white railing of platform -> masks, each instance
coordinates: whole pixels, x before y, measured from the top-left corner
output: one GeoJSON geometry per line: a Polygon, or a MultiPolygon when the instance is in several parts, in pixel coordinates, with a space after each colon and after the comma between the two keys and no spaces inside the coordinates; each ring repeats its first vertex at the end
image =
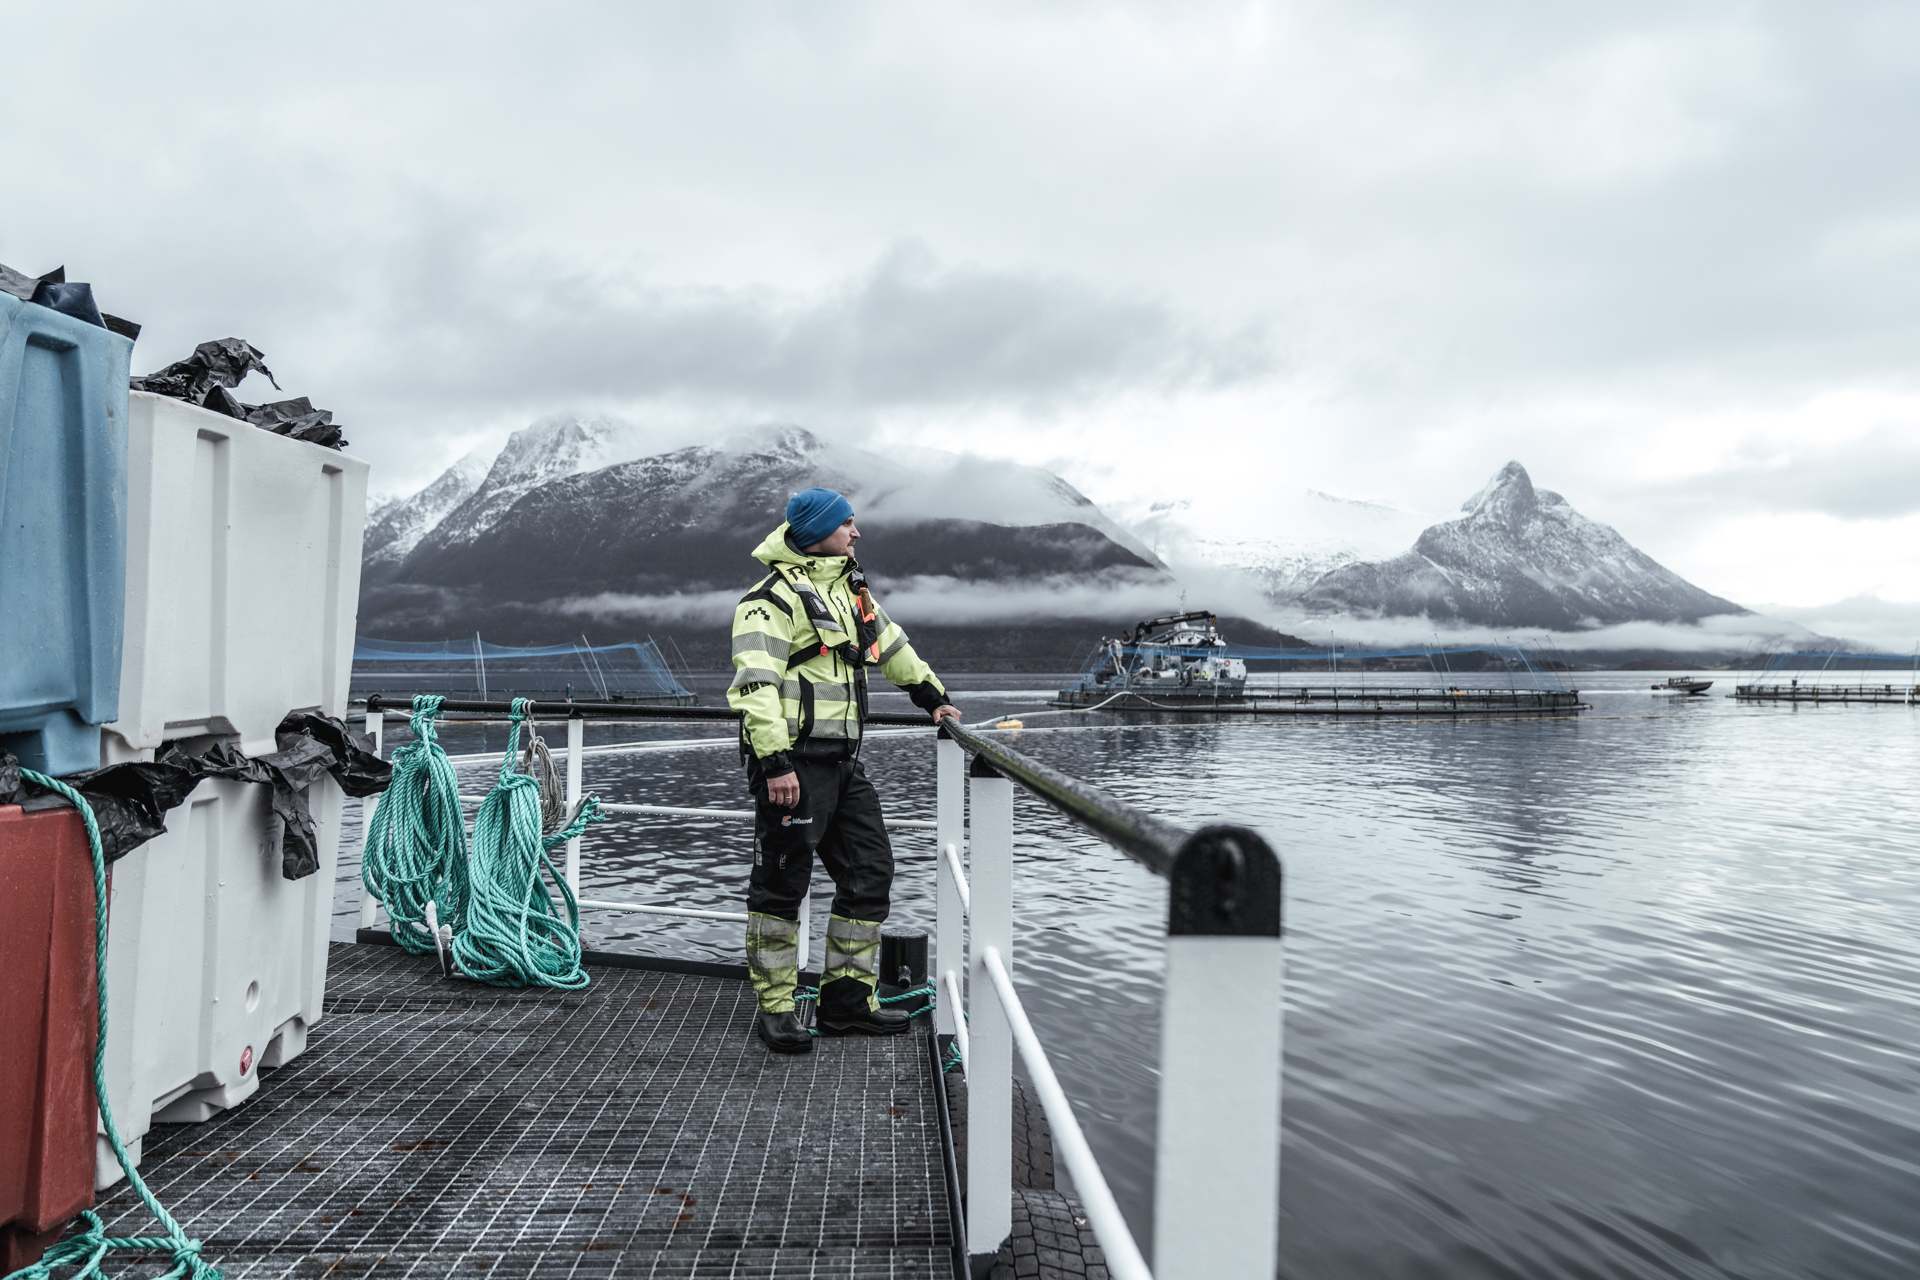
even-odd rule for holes
{"type": "Polygon", "coordinates": [[[1222,936],[1170,931],[1164,988],[1154,1211],[1155,1265],[1150,1273],[1021,1002],[1013,981],[1013,781],[990,768],[965,770],[962,746],[943,736],[938,744],[938,935],[933,970],[938,991],[937,1031],[952,1036],[968,1079],[966,1235],[974,1275],[984,1275],[1012,1229],[1012,1057],[1018,1052],[1048,1119],[1054,1141],[1115,1277],[1145,1280],[1271,1280],[1277,1266],[1281,1044],[1282,951],[1279,936],[1222,936]],[[962,837],[969,832],[970,878],[961,864],[962,837]]]}
{"type": "MultiPolygon", "coordinates": [[[[673,918],[745,924],[750,917],[743,911],[726,911],[584,898],[581,881],[584,835],[567,841],[563,872],[580,908],[673,918]]],[[[584,744],[584,719],[570,716],[567,721],[568,742],[565,751],[565,800],[568,813],[573,812],[584,792],[584,759],[589,755],[641,749],[671,749],[681,746],[737,745],[737,739],[718,744],[703,741],[684,744],[621,744],[611,748],[587,748],[584,744]]],[[[599,807],[610,813],[660,817],[688,817],[752,823],[754,811],[604,802],[599,807]]],[[[802,901],[797,963],[804,970],[810,956],[811,892],[802,901]]],[[[365,731],[373,738],[375,754],[383,753],[385,713],[372,711],[365,716],[365,731]]],[[[372,929],[379,923],[380,903],[363,890],[358,927],[372,929]]],[[[938,823],[928,820],[887,818],[887,827],[904,830],[936,830],[938,823]]],[[[456,764],[498,761],[498,753],[479,753],[448,758],[456,764]]],[[[370,827],[371,801],[362,812],[361,853],[363,864],[370,827]]],[[[461,795],[462,803],[477,805],[484,801],[483,795],[461,795]]]]}

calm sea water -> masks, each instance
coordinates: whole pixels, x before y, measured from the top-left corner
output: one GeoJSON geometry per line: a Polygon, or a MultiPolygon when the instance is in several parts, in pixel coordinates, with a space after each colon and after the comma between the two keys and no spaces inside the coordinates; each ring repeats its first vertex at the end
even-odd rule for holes
{"type": "MultiPolygon", "coordinates": [[[[1287,955],[1281,1253],[1286,1277],[1914,1277],[1920,1263],[1920,709],[1744,706],[1722,697],[1654,697],[1646,674],[1582,676],[1593,709],[1576,719],[1437,722],[1097,723],[1063,715],[1034,720],[1016,746],[1180,822],[1233,821],[1261,829],[1284,858],[1287,955]]],[[[1016,982],[1142,1243],[1149,1238],[1163,885],[1024,797],[1018,800],[1016,982]]],[[[749,848],[744,829],[721,822],[608,822],[588,841],[586,884],[608,897],[739,910],[749,848]]],[[[734,808],[746,802],[733,750],[589,758],[589,785],[616,800],[734,808]]],[[[589,946],[738,961],[736,928],[593,914],[589,946]]],[[[893,814],[931,817],[933,745],[925,735],[872,741],[866,762],[893,814]]],[[[932,837],[903,834],[893,924],[932,930],[932,837]]],[[[994,676],[962,681],[971,715],[1038,707],[1053,679],[994,676]]],[[[725,731],[592,726],[589,741],[725,737],[725,731]]],[[[335,936],[350,937],[358,887],[348,831],[335,936]]],[[[449,726],[450,751],[501,745],[502,730],[449,726]]],[[[817,877],[819,928],[830,888],[817,877]]],[[[465,770],[479,789],[494,769],[465,770]]]]}

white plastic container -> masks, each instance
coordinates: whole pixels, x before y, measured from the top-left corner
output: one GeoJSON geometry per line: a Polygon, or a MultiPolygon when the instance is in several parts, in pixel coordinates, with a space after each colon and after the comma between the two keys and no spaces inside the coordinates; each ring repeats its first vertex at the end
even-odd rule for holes
{"type": "Polygon", "coordinates": [[[368,466],[359,459],[152,393],[133,392],[129,401],[127,588],[119,721],[106,726],[104,762],[136,759],[167,739],[234,734],[241,750],[251,756],[275,751],[274,729],[290,709],[317,709],[336,716],[344,715],[354,642],[368,466]]]}
{"type": "MultiPolygon", "coordinates": [[[[147,758],[168,739],[223,739],[250,756],[276,751],[275,729],[289,710],[315,710],[344,717],[354,641],[368,467],[364,461],[164,397],[135,391],[129,403],[127,589],[119,719],[102,736],[102,763],[147,758]]],[[[253,1094],[260,1070],[297,1057],[322,1009],[343,793],[326,777],[308,792],[322,862],[316,874],[294,882],[282,878],[267,786],[207,779],[166,820],[168,832],[114,864],[110,889],[107,1090],[121,1132],[135,1157],[152,1122],[201,1121],[253,1094]]],[[[96,1183],[105,1188],[123,1176],[103,1140],[96,1155],[96,1183]]]]}
{"type": "MultiPolygon", "coordinates": [[[[292,882],[282,878],[279,850],[268,848],[271,789],[253,784],[206,778],[166,820],[169,831],[114,863],[110,891],[108,974],[110,1024],[106,1062],[108,1094],[121,1135],[138,1163],[142,1138],[154,1122],[196,1122],[243,1101],[259,1087],[259,1068],[279,1066],[304,1051],[308,1031],[321,1016],[343,795],[333,779],[324,777],[308,791],[322,861],[317,873],[292,882]]],[[[105,1188],[124,1176],[103,1137],[97,1142],[96,1186],[105,1188]]]]}

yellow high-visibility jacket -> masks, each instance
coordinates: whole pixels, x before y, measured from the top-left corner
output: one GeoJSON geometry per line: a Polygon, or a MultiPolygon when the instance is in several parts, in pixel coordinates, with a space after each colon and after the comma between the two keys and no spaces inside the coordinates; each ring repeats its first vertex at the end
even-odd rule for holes
{"type": "Polygon", "coordinates": [[[810,556],[795,546],[784,522],[752,553],[772,570],[736,606],[732,636],[732,658],[736,673],[728,692],[729,705],[743,713],[745,741],[771,777],[786,771],[789,752],[842,754],[860,740],[866,669],[875,666],[885,678],[908,693],[916,705],[930,712],[946,701],[944,685],[910,645],[906,634],[874,600],[853,557],[810,556]]]}

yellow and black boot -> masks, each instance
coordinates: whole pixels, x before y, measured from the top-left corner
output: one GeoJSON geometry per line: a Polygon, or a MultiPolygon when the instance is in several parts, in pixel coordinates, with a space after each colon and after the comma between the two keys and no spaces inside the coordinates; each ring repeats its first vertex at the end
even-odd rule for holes
{"type": "Polygon", "coordinates": [[[773,1053],[798,1054],[811,1052],[813,1036],[796,1014],[794,998],[798,979],[798,922],[759,913],[750,913],[746,937],[746,947],[750,976],[761,1009],[756,1020],[756,1034],[773,1053]]]}
{"type": "Polygon", "coordinates": [[[834,915],[829,917],[818,1007],[817,1026],[821,1035],[844,1035],[848,1034],[891,1035],[906,1031],[910,1020],[907,1014],[880,1006],[875,991],[877,965],[881,943],[880,923],[857,921],[834,915]]]}

